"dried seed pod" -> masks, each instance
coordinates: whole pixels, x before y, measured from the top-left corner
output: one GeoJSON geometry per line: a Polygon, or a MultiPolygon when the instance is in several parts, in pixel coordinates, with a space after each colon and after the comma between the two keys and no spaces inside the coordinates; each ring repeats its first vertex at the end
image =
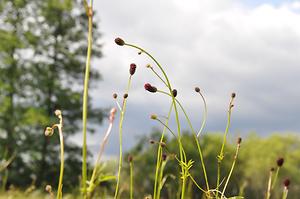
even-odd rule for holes
{"type": "Polygon", "coordinates": [[[130,70],[129,68],[130,75],[133,75],[135,73],[136,69],[136,64],[132,63],[131,65],[130,63],[130,70]]]}
{"type": "Polygon", "coordinates": [[[125,44],[124,40],[118,37],[118,38],[115,39],[115,43],[120,46],[126,45],[125,44]]]}
{"type": "Polygon", "coordinates": [[[157,92],[157,88],[148,83],[147,82],[144,86],[145,90],[149,91],[149,92],[153,93],[157,92]]]}
{"type": "Polygon", "coordinates": [[[177,95],[177,90],[175,89],[172,90],[172,94],[175,98],[177,95]]]}
{"type": "Polygon", "coordinates": [[[115,93],[112,95],[114,99],[116,99],[118,95],[116,94],[118,93],[115,93]]]}
{"type": "Polygon", "coordinates": [[[200,88],[199,87],[195,87],[195,92],[199,92],[198,93],[200,92],[200,88]]]}

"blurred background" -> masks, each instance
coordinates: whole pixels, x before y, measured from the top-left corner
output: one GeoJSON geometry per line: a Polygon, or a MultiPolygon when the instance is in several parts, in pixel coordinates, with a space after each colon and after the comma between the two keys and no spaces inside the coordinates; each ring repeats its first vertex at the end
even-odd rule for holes
{"type": "MultiPolygon", "coordinates": [[[[137,199],[151,193],[155,160],[155,147],[148,144],[149,138],[157,138],[162,126],[149,119],[150,114],[167,115],[170,100],[159,95],[145,92],[143,86],[148,82],[160,89],[165,89],[158,79],[153,76],[145,66],[153,63],[145,56],[132,49],[115,45],[114,39],[119,36],[127,42],[141,45],[155,56],[163,66],[168,74],[172,84],[178,91],[178,98],[185,107],[196,129],[201,127],[203,108],[201,100],[194,92],[194,86],[199,86],[207,101],[208,117],[204,131],[203,144],[207,164],[211,166],[210,174],[212,181],[215,177],[216,156],[220,146],[220,137],[225,128],[228,103],[232,92],[237,92],[230,130],[226,168],[229,168],[237,137],[241,136],[246,141],[241,150],[240,162],[234,175],[229,194],[245,193],[246,198],[262,198],[266,187],[269,169],[274,166],[278,157],[286,157],[286,164],[278,184],[280,193],[282,180],[287,177],[292,178],[291,198],[296,198],[300,192],[299,181],[300,169],[299,142],[300,116],[299,95],[300,53],[300,1],[272,1],[228,0],[224,1],[210,0],[131,1],[94,1],[94,41],[89,108],[89,128],[88,143],[91,167],[108,123],[107,119],[109,108],[116,106],[112,97],[115,92],[121,97],[125,91],[130,63],[136,63],[137,67],[129,94],[127,111],[124,123],[124,149],[136,157],[136,183],[141,186],[137,193],[137,199]],[[149,179],[143,179],[138,169],[148,167],[149,179]]],[[[0,153],[3,164],[13,156],[12,163],[1,171],[2,191],[14,189],[27,190],[31,188],[42,190],[45,184],[56,185],[59,172],[59,142],[57,134],[49,138],[44,137],[44,128],[57,122],[53,113],[55,109],[62,109],[65,121],[64,132],[66,139],[66,169],[64,187],[66,192],[77,193],[81,169],[81,106],[86,49],[87,21],[81,0],[47,0],[43,1],[29,0],[1,0],[0,8],[0,153]]],[[[118,132],[117,121],[105,150],[105,160],[111,169],[107,172],[114,174],[115,159],[118,155],[118,132]]],[[[190,132],[184,118],[180,117],[188,141],[190,132]]],[[[197,160],[195,146],[188,150],[191,158],[197,160]]],[[[114,182],[102,184],[109,192],[113,187],[114,182]]],[[[195,170],[195,174],[201,182],[201,171],[195,170]]],[[[124,199],[129,188],[124,181],[124,199]]],[[[168,172],[176,174],[176,167],[170,167],[168,172]]],[[[195,198],[200,197],[196,189],[192,188],[195,198]]],[[[166,189],[163,197],[172,198],[166,189]]],[[[169,126],[174,128],[174,119],[169,126]]],[[[173,141],[169,135],[170,146],[173,141]]],[[[127,174],[125,168],[124,174],[125,180],[127,174]]]]}

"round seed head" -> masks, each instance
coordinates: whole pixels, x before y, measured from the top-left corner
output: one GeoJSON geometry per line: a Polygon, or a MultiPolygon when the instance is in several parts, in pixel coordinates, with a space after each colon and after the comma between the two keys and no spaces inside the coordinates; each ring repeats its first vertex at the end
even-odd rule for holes
{"type": "Polygon", "coordinates": [[[237,141],[238,144],[241,144],[242,140],[242,138],[240,136],[237,141]]]}
{"type": "Polygon", "coordinates": [[[114,99],[116,99],[118,95],[116,94],[118,93],[114,93],[113,96],[114,99]]]}
{"type": "Polygon", "coordinates": [[[200,88],[199,87],[195,87],[195,92],[199,92],[198,93],[200,92],[200,88]]]}
{"type": "Polygon", "coordinates": [[[55,110],[55,114],[56,116],[60,116],[62,114],[61,110],[55,110]]]}
{"type": "Polygon", "coordinates": [[[155,144],[155,141],[151,139],[149,142],[151,144],[155,144]]]}
{"type": "Polygon", "coordinates": [[[166,161],[167,157],[167,155],[168,154],[164,153],[162,155],[162,160],[165,161],[166,161]]]}
{"type": "Polygon", "coordinates": [[[148,64],[147,63],[146,68],[151,68],[151,66],[152,65],[148,64]]]}
{"type": "Polygon", "coordinates": [[[130,155],[128,157],[128,162],[132,162],[133,161],[133,157],[134,156],[130,155]]]}
{"type": "Polygon", "coordinates": [[[44,134],[46,135],[44,136],[52,136],[54,132],[54,129],[50,127],[47,127],[45,130],[44,134]]]}
{"type": "Polygon", "coordinates": [[[235,98],[236,97],[236,93],[232,93],[231,96],[233,98],[235,98]]]}
{"type": "Polygon", "coordinates": [[[128,93],[125,93],[123,96],[124,99],[128,98],[128,93]]]}
{"type": "Polygon", "coordinates": [[[290,180],[289,179],[285,179],[283,183],[286,188],[288,188],[290,184],[290,180]]]}
{"type": "Polygon", "coordinates": [[[275,168],[273,167],[269,170],[272,172],[276,171],[275,170],[275,168]]]}
{"type": "Polygon", "coordinates": [[[120,46],[126,45],[125,44],[124,40],[120,38],[116,38],[115,41],[116,44],[120,46]]]}
{"type": "Polygon", "coordinates": [[[45,190],[46,191],[50,193],[51,191],[52,193],[52,189],[51,185],[46,185],[45,190]]]}
{"type": "Polygon", "coordinates": [[[148,83],[147,82],[144,86],[145,90],[149,91],[149,92],[153,93],[157,92],[157,88],[148,83]]]}
{"type": "Polygon", "coordinates": [[[160,146],[164,148],[165,146],[166,148],[166,143],[162,142],[160,142],[160,146]]]}
{"type": "Polygon", "coordinates": [[[278,158],[277,161],[277,166],[280,167],[282,166],[284,162],[284,158],[278,158]]]}
{"type": "Polygon", "coordinates": [[[172,93],[175,98],[177,95],[177,90],[175,89],[173,89],[172,93]]]}
{"type": "Polygon", "coordinates": [[[130,75],[133,75],[135,73],[136,69],[136,64],[132,63],[131,65],[130,63],[130,71],[129,69],[130,75]]]}
{"type": "Polygon", "coordinates": [[[150,116],[151,119],[156,120],[157,119],[157,115],[153,114],[150,116]]]}

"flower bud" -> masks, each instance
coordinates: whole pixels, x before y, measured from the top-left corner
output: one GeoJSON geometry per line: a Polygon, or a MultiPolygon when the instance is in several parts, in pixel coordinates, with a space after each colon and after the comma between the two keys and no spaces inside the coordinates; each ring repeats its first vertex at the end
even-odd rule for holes
{"type": "Polygon", "coordinates": [[[123,96],[124,99],[128,98],[128,93],[125,93],[123,96]]]}
{"type": "Polygon", "coordinates": [[[116,99],[118,95],[115,93],[113,95],[114,100],[115,99],[116,99]]]}
{"type": "Polygon", "coordinates": [[[133,157],[134,156],[130,155],[128,157],[128,162],[132,163],[131,162],[133,161],[133,157]]]}
{"type": "Polygon", "coordinates": [[[52,193],[52,189],[51,185],[46,185],[45,190],[46,191],[50,193],[51,191],[52,193]]]}
{"type": "Polygon", "coordinates": [[[155,144],[155,140],[152,140],[152,139],[148,142],[151,144],[155,144]]]}
{"type": "Polygon", "coordinates": [[[278,158],[277,161],[277,166],[280,167],[282,166],[284,162],[284,158],[278,158]]]}
{"type": "Polygon", "coordinates": [[[126,45],[125,44],[124,40],[120,38],[116,38],[115,41],[116,44],[120,46],[126,45]]]}
{"type": "Polygon", "coordinates": [[[167,157],[167,155],[168,154],[164,153],[162,155],[162,160],[165,161],[166,161],[167,157]]]}
{"type": "Polygon", "coordinates": [[[144,86],[145,90],[146,90],[153,93],[157,92],[157,88],[148,83],[147,82],[144,86]]]}
{"type": "Polygon", "coordinates": [[[130,63],[130,71],[129,69],[130,75],[133,75],[135,73],[136,69],[136,64],[132,63],[131,65],[130,63]]]}
{"type": "Polygon", "coordinates": [[[153,114],[150,116],[151,119],[156,120],[157,119],[157,115],[153,114]]]}
{"type": "Polygon", "coordinates": [[[200,88],[199,87],[195,87],[195,92],[199,92],[198,93],[200,92],[200,88]]]}
{"type": "Polygon", "coordinates": [[[175,89],[172,90],[172,94],[175,98],[177,95],[177,90],[175,89]]]}
{"type": "Polygon", "coordinates": [[[289,179],[285,179],[283,183],[286,188],[288,188],[290,184],[290,180],[289,179]]]}
{"type": "Polygon", "coordinates": [[[237,141],[237,144],[241,144],[242,140],[242,138],[240,136],[237,141]]]}
{"type": "Polygon", "coordinates": [[[235,98],[236,97],[236,93],[232,93],[231,96],[233,98],[235,98]]]}
{"type": "Polygon", "coordinates": [[[163,148],[166,147],[166,143],[164,142],[160,142],[160,146],[163,148]]]}
{"type": "Polygon", "coordinates": [[[61,110],[55,110],[55,114],[56,116],[60,116],[62,114],[61,110]]]}
{"type": "Polygon", "coordinates": [[[44,136],[52,136],[54,132],[54,129],[50,127],[47,127],[45,130],[44,134],[46,135],[44,136]]]}

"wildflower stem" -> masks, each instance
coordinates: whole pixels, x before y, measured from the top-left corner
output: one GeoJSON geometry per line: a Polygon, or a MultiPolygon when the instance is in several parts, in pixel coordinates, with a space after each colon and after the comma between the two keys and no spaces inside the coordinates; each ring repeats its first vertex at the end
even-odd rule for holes
{"type": "Polygon", "coordinates": [[[228,176],[223,189],[221,197],[222,198],[224,197],[225,191],[229,182],[231,176],[235,166],[239,151],[240,147],[240,144],[237,144],[236,152],[234,158],[234,160],[232,165],[228,176]]]}
{"type": "Polygon", "coordinates": [[[197,137],[199,137],[203,130],[206,123],[207,117],[207,106],[206,101],[202,93],[200,92],[198,92],[200,95],[203,101],[204,107],[203,114],[203,118],[202,123],[200,129],[197,134],[197,137]]]}
{"type": "Polygon", "coordinates": [[[62,197],[62,191],[63,181],[64,165],[64,142],[62,130],[62,122],[60,122],[60,124],[58,126],[59,135],[60,143],[60,162],[61,162],[60,166],[60,170],[59,181],[57,193],[57,199],[61,199],[62,197]]]}
{"type": "MultiPolygon", "coordinates": [[[[157,191],[158,178],[160,167],[161,160],[162,156],[162,148],[160,144],[158,146],[157,156],[156,169],[155,176],[154,191],[153,196],[154,198],[152,199],[156,199],[157,191]]],[[[165,132],[167,128],[165,126],[168,126],[169,120],[173,107],[173,103],[172,103],[169,110],[165,123],[163,130],[160,140],[160,143],[163,142],[165,132]]],[[[159,199],[158,197],[157,199],[159,199]]]]}
{"type": "Polygon", "coordinates": [[[268,186],[266,195],[266,199],[270,199],[271,193],[271,186],[272,182],[273,170],[270,170],[269,178],[268,182],[268,186]]]}
{"type": "Polygon", "coordinates": [[[271,189],[272,191],[274,189],[278,176],[280,168],[281,167],[277,167],[274,179],[272,184],[271,189]]]}
{"type": "MultiPolygon", "coordinates": [[[[158,61],[149,53],[143,49],[135,45],[125,43],[126,46],[129,46],[137,49],[143,52],[147,55],[154,61],[161,71],[162,72],[167,84],[167,86],[171,95],[173,104],[174,104],[175,117],[177,125],[178,137],[179,141],[179,145],[180,157],[181,161],[186,162],[186,157],[184,157],[183,147],[181,141],[181,129],[178,112],[177,107],[175,102],[175,98],[172,94],[172,88],[170,82],[166,73],[158,61]]],[[[186,176],[182,176],[182,183],[181,198],[183,199],[185,196],[186,176]]],[[[184,175],[184,169],[182,165],[181,167],[181,171],[182,175],[184,175]]]]}
{"type": "Polygon", "coordinates": [[[129,166],[130,164],[130,199],[133,199],[133,161],[130,161],[129,166]]]}
{"type": "Polygon", "coordinates": [[[288,188],[286,187],[284,187],[282,198],[283,199],[287,199],[288,193],[288,188]]]}
{"type": "MultiPolygon", "coordinates": [[[[123,98],[122,109],[120,117],[119,128],[119,162],[117,178],[117,183],[116,185],[114,199],[116,199],[118,198],[119,190],[120,179],[122,166],[123,155],[122,144],[123,125],[124,117],[126,109],[127,99],[128,98],[123,98]]],[[[128,93],[131,85],[131,80],[132,76],[130,75],[128,82],[127,89],[126,88],[126,93],[128,93]]]]}
{"type": "MultiPolygon", "coordinates": [[[[88,97],[89,80],[90,70],[91,61],[92,45],[92,31],[93,25],[92,18],[93,16],[92,11],[93,13],[92,6],[92,1],[90,0],[90,6],[89,6],[87,11],[88,21],[88,45],[86,62],[85,73],[84,85],[83,102],[82,122],[83,122],[82,126],[83,130],[83,134],[82,159],[82,183],[81,181],[82,189],[82,193],[84,198],[86,198],[87,186],[86,182],[87,180],[87,142],[86,138],[87,134],[87,127],[88,97]]],[[[86,8],[86,4],[85,2],[85,6],[86,8]]]]}
{"type": "MultiPolygon", "coordinates": [[[[181,103],[176,99],[175,99],[177,103],[181,109],[184,114],[189,126],[192,131],[194,138],[196,142],[197,147],[200,158],[203,171],[206,184],[207,190],[209,190],[209,186],[207,174],[206,169],[202,152],[201,146],[199,142],[198,137],[197,137],[194,129],[188,115],[185,110],[181,103]]],[[[159,90],[158,91],[158,92],[166,95],[170,96],[170,94],[166,92],[159,90]]]]}

